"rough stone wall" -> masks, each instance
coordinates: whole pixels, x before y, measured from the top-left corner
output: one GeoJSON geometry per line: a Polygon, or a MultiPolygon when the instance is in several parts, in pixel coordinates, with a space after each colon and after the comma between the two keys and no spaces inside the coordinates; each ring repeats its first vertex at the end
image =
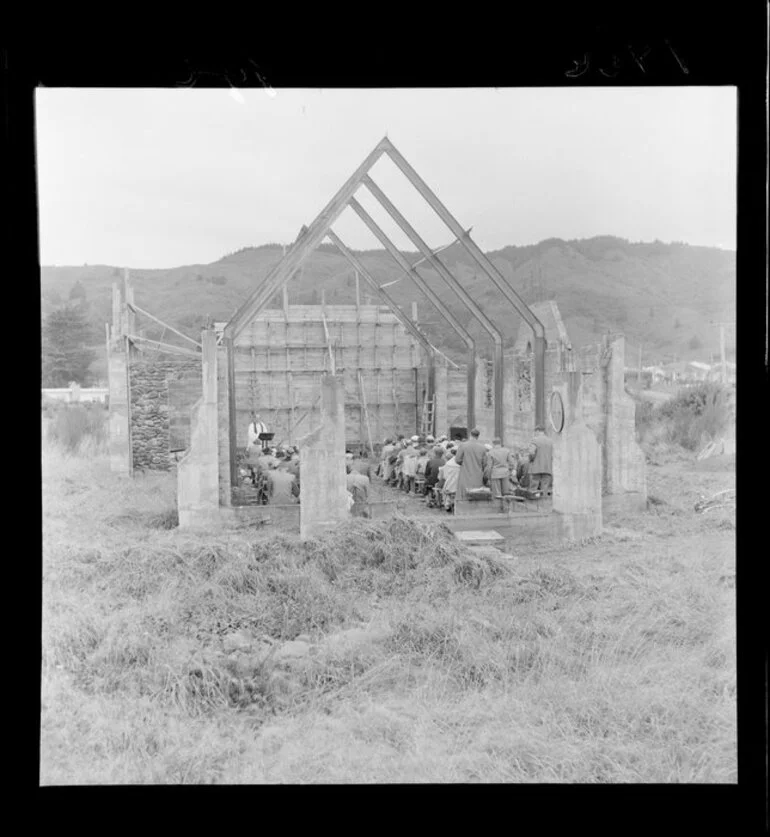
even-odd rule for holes
{"type": "Polygon", "coordinates": [[[131,446],[134,469],[169,470],[171,463],[169,453],[169,413],[168,380],[201,375],[201,363],[199,359],[183,360],[145,361],[132,359],[129,365],[129,390],[131,446]]]}

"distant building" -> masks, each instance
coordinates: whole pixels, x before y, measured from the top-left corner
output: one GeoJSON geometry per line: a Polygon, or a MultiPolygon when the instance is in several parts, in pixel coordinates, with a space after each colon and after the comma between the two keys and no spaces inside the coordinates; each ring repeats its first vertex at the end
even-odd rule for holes
{"type": "Polygon", "coordinates": [[[43,399],[51,399],[68,403],[85,402],[98,402],[105,403],[107,399],[109,391],[107,387],[82,388],[75,382],[71,382],[69,387],[63,388],[43,388],[42,393],[43,399]]]}
{"type": "Polygon", "coordinates": [[[709,379],[711,375],[712,369],[712,365],[697,361],[692,361],[687,364],[687,372],[689,377],[697,381],[704,381],[709,379]]]}

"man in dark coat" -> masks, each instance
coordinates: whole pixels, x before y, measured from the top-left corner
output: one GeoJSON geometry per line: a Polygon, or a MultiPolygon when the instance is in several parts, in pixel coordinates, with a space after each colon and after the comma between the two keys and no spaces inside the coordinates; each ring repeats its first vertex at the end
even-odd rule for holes
{"type": "Polygon", "coordinates": [[[443,447],[437,446],[432,450],[432,455],[425,467],[425,489],[427,497],[427,502],[429,506],[434,506],[434,501],[433,489],[439,480],[439,470],[445,463],[443,447]]]}
{"type": "Polygon", "coordinates": [[[545,495],[550,493],[552,482],[553,442],[545,433],[545,427],[541,425],[535,428],[535,435],[530,445],[530,452],[531,462],[529,470],[530,476],[530,489],[541,492],[545,495]]]}
{"type": "Polygon", "coordinates": [[[466,491],[483,487],[483,475],[484,463],[487,450],[485,446],[479,442],[480,431],[475,427],[471,432],[471,439],[460,444],[455,457],[455,461],[460,467],[459,481],[457,494],[459,499],[464,499],[466,491]]]}

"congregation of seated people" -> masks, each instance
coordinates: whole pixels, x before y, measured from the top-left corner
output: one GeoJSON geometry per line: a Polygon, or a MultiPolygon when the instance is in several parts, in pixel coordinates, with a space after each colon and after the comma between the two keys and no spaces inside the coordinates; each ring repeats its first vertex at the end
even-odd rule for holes
{"type": "Polygon", "coordinates": [[[454,511],[457,498],[467,499],[480,493],[495,499],[517,498],[532,499],[550,494],[552,482],[552,442],[539,425],[530,444],[513,449],[503,446],[500,438],[494,438],[491,444],[481,444],[479,429],[471,430],[470,439],[449,441],[446,434],[438,437],[415,435],[407,439],[403,435],[387,438],[383,446],[377,473],[384,482],[406,493],[423,497],[428,508],[442,508],[449,512],[454,511]]]}

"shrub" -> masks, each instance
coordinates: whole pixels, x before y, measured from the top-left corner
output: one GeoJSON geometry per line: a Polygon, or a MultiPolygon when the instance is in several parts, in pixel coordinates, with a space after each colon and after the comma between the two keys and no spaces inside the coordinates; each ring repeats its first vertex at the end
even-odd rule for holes
{"type": "Polygon", "coordinates": [[[652,401],[644,400],[638,400],[635,404],[635,427],[638,438],[643,439],[647,432],[653,424],[655,411],[655,405],[652,401]]]}
{"type": "Polygon", "coordinates": [[[705,382],[679,392],[676,397],[658,407],[653,414],[654,418],[665,423],[667,427],[667,440],[689,450],[695,450],[703,443],[704,439],[715,439],[726,429],[729,419],[729,399],[728,390],[719,383],[705,382]]]}
{"type": "Polygon", "coordinates": [[[60,445],[70,452],[76,452],[87,442],[98,448],[106,443],[106,412],[103,406],[97,403],[69,404],[64,403],[57,406],[53,415],[49,415],[48,434],[48,439],[60,445]]]}

